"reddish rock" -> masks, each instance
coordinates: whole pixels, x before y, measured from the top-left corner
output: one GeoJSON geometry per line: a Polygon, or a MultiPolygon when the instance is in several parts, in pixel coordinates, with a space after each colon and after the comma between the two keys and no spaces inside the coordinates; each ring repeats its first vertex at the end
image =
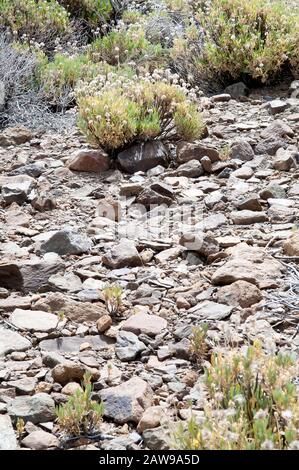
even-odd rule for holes
{"type": "Polygon", "coordinates": [[[146,334],[150,336],[155,336],[162,332],[167,326],[167,321],[164,319],[156,315],[151,315],[144,313],[140,313],[142,314],[133,315],[126,320],[122,326],[122,330],[129,331],[139,336],[141,333],[146,334]]]}
{"type": "Polygon", "coordinates": [[[110,157],[102,150],[98,150],[84,149],[79,151],[78,151],[74,157],[69,164],[69,169],[74,171],[91,172],[103,172],[107,171],[110,167],[110,157]]]}

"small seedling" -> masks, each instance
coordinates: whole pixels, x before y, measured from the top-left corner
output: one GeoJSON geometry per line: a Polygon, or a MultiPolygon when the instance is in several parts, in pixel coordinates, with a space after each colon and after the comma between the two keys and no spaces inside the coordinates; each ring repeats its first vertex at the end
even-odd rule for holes
{"type": "Polygon", "coordinates": [[[112,315],[118,315],[119,312],[122,304],[122,300],[123,290],[121,286],[117,285],[111,285],[113,286],[108,286],[103,289],[104,296],[107,310],[112,315]]]}
{"type": "Polygon", "coordinates": [[[197,364],[201,364],[207,357],[208,353],[208,346],[206,342],[206,338],[208,329],[208,325],[207,324],[203,324],[201,325],[193,328],[191,338],[190,337],[191,344],[190,346],[191,352],[197,364]]]}

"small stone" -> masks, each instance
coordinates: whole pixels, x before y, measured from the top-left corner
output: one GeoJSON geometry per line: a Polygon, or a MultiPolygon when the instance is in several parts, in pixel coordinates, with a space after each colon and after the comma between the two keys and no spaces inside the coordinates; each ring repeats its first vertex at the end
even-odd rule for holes
{"type": "Polygon", "coordinates": [[[237,225],[248,225],[268,221],[268,217],[265,212],[260,211],[260,212],[253,211],[247,210],[241,210],[243,211],[233,212],[231,214],[231,218],[234,224],[237,225]]]}
{"type": "Polygon", "coordinates": [[[78,390],[81,391],[82,391],[82,388],[79,383],[75,382],[69,382],[62,388],[61,393],[71,396],[75,394],[78,390]]]}
{"type": "Polygon", "coordinates": [[[4,415],[0,414],[0,450],[13,450],[17,449],[18,446],[15,433],[11,422],[11,418],[7,415],[4,415]]]}
{"type": "Polygon", "coordinates": [[[284,253],[285,253],[290,256],[299,256],[299,231],[297,230],[289,239],[285,241],[283,247],[284,253]]]}
{"type": "Polygon", "coordinates": [[[198,233],[187,232],[182,235],[180,239],[179,243],[183,246],[188,250],[194,251],[205,257],[208,257],[219,252],[219,245],[215,238],[211,232],[202,233],[198,232],[198,233]]]}
{"type": "Polygon", "coordinates": [[[254,174],[254,172],[252,168],[246,166],[242,166],[242,167],[230,173],[230,176],[240,179],[247,180],[251,178],[254,174]]]}
{"type": "Polygon", "coordinates": [[[194,159],[187,162],[179,166],[177,170],[174,173],[178,176],[183,176],[191,178],[195,178],[203,175],[203,169],[201,164],[202,163],[197,160],[194,159]]]}
{"type": "Polygon", "coordinates": [[[231,100],[231,95],[227,93],[223,93],[221,94],[215,95],[212,97],[212,101],[217,102],[227,102],[231,100]]]}
{"type": "Polygon", "coordinates": [[[19,395],[31,395],[34,391],[37,384],[37,379],[34,377],[24,377],[24,378],[17,380],[11,381],[10,380],[9,385],[15,388],[19,395]]]}
{"type": "Polygon", "coordinates": [[[49,433],[42,430],[38,430],[31,433],[22,440],[22,443],[24,446],[33,450],[43,450],[51,448],[57,448],[59,445],[59,440],[54,435],[49,433]]]}
{"type": "Polygon", "coordinates": [[[242,196],[238,198],[234,204],[240,210],[258,211],[262,211],[262,207],[259,200],[259,195],[254,193],[250,193],[249,195],[242,196]]]}
{"type": "Polygon", "coordinates": [[[108,315],[103,315],[97,322],[97,328],[100,334],[108,330],[112,325],[112,318],[108,315]]]}
{"type": "Polygon", "coordinates": [[[120,165],[122,169],[131,174],[140,171],[146,172],[146,171],[159,165],[166,167],[168,163],[168,152],[166,148],[163,143],[156,141],[150,141],[148,142],[142,143],[134,145],[123,151],[119,153],[117,158],[120,165]]]}
{"type": "Polygon", "coordinates": [[[63,385],[67,384],[68,382],[77,381],[75,380],[81,381],[86,370],[85,367],[80,364],[69,361],[65,362],[57,365],[53,368],[51,373],[54,381],[59,383],[63,385]]]}
{"type": "Polygon", "coordinates": [[[69,169],[74,171],[91,172],[99,173],[107,171],[110,167],[110,159],[108,155],[102,150],[82,149],[77,152],[73,157],[69,165],[69,169]]]}
{"type": "Polygon", "coordinates": [[[26,330],[34,332],[50,332],[56,329],[58,322],[58,318],[56,315],[46,312],[35,310],[29,310],[15,309],[8,320],[16,327],[22,330],[26,330]]]}
{"type": "Polygon", "coordinates": [[[31,347],[31,342],[16,332],[0,327],[0,357],[5,355],[11,352],[18,351],[25,351],[31,347]]]}
{"type": "Polygon", "coordinates": [[[167,321],[164,319],[156,315],[150,315],[146,313],[142,313],[130,316],[122,325],[122,330],[126,331],[130,331],[138,336],[141,334],[145,334],[149,336],[155,336],[161,333],[167,326],[167,321]]]}
{"type": "Polygon", "coordinates": [[[204,156],[200,161],[202,167],[205,172],[210,173],[212,172],[212,163],[211,159],[207,156],[204,156]]]}
{"type": "Polygon", "coordinates": [[[253,159],[254,157],[254,152],[251,146],[246,140],[242,139],[238,139],[231,145],[230,150],[230,157],[233,159],[237,159],[243,161],[249,161],[253,159]]]}
{"type": "Polygon", "coordinates": [[[273,168],[280,171],[290,171],[291,169],[296,167],[296,162],[294,157],[294,153],[291,152],[287,150],[281,148],[276,152],[276,156],[273,161],[273,168]]]}
{"type": "Polygon", "coordinates": [[[265,200],[272,198],[276,198],[283,199],[286,197],[286,193],[283,187],[278,184],[273,182],[274,183],[271,183],[263,189],[260,193],[260,197],[265,200]]]}
{"type": "Polygon", "coordinates": [[[247,86],[242,82],[239,82],[235,83],[226,87],[224,91],[226,93],[230,95],[233,99],[238,100],[243,97],[248,96],[249,92],[249,90],[247,86]]]}
{"type": "Polygon", "coordinates": [[[121,239],[120,243],[112,248],[108,253],[104,255],[102,261],[104,265],[108,267],[113,269],[117,269],[127,267],[139,266],[143,263],[136,248],[134,241],[127,239],[121,239]]]}
{"type": "Polygon", "coordinates": [[[92,242],[89,238],[74,231],[65,229],[58,231],[53,234],[45,241],[41,243],[40,247],[41,251],[45,253],[50,252],[54,252],[60,255],[73,255],[85,253],[89,251],[92,246],[92,242]]]}
{"type": "Polygon", "coordinates": [[[184,309],[188,310],[191,306],[190,304],[184,297],[180,296],[176,299],[176,306],[180,309],[184,309]]]}
{"type": "Polygon", "coordinates": [[[128,331],[120,331],[117,336],[117,340],[115,346],[115,352],[118,358],[122,361],[128,361],[136,359],[138,355],[146,349],[145,344],[141,342],[135,334],[128,331]]]}
{"type": "Polygon", "coordinates": [[[164,412],[162,407],[160,406],[153,406],[149,408],[143,413],[143,414],[141,419],[138,424],[137,428],[137,432],[142,434],[146,429],[152,429],[157,427],[160,426],[163,415],[164,412]]]}
{"type": "Polygon", "coordinates": [[[202,143],[194,143],[180,142],[177,147],[177,163],[184,163],[194,159],[200,161],[201,161],[203,157],[207,157],[213,162],[219,161],[219,153],[217,149],[207,144],[202,143]]]}
{"type": "Polygon", "coordinates": [[[286,101],[282,101],[282,100],[277,99],[275,100],[270,101],[268,105],[270,113],[273,115],[280,113],[286,110],[289,106],[289,105],[286,101]]]}
{"type": "Polygon", "coordinates": [[[222,303],[233,306],[239,306],[243,308],[247,308],[261,301],[263,297],[261,291],[254,285],[248,282],[240,280],[233,283],[227,286],[220,288],[217,293],[217,300],[222,303]]]}

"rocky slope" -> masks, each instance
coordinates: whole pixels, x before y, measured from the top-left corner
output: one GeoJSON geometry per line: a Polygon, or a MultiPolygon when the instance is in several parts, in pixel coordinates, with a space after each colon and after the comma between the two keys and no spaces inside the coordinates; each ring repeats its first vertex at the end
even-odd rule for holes
{"type": "Polygon", "coordinates": [[[207,128],[206,138],[195,144],[182,143],[170,149],[171,163],[167,168],[165,148],[158,144],[146,149],[134,149],[120,161],[131,174],[112,167],[104,154],[89,149],[76,130],[67,135],[53,134],[34,135],[22,128],[7,129],[0,134],[0,182],[2,206],[0,210],[0,448],[46,449],[76,445],[106,449],[168,449],[170,431],[175,421],[188,419],[190,399],[195,411],[201,411],[204,394],[201,384],[201,370],[193,361],[189,350],[192,327],[208,322],[208,343],[214,350],[247,343],[259,338],[269,351],[286,350],[298,353],[299,338],[297,334],[299,274],[296,264],[299,258],[298,216],[299,212],[298,148],[299,106],[298,82],[285,87],[252,91],[247,98],[242,87],[234,87],[224,94],[200,99],[207,128]],[[91,371],[94,381],[94,399],[104,402],[105,408],[101,439],[70,442],[62,438],[55,421],[55,405],[65,403],[77,388],[86,370],[91,371]],[[103,294],[103,287],[116,284],[123,288],[122,307],[111,315],[103,294]],[[19,443],[14,430],[18,417],[25,421],[25,429],[19,443]]]}

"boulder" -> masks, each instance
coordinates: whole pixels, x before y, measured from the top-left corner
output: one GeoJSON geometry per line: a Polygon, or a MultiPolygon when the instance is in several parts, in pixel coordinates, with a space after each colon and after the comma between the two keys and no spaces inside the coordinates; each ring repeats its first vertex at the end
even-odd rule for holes
{"type": "Polygon", "coordinates": [[[141,171],[145,172],[150,169],[158,165],[162,165],[165,168],[168,164],[168,151],[166,147],[163,143],[155,141],[146,142],[134,145],[127,149],[119,153],[117,158],[120,165],[122,169],[128,173],[132,174],[136,172],[141,171]]]}
{"type": "Polygon", "coordinates": [[[100,149],[99,150],[87,149],[81,149],[75,153],[68,166],[70,170],[76,171],[100,173],[109,170],[110,166],[110,159],[107,153],[100,149]]]}

